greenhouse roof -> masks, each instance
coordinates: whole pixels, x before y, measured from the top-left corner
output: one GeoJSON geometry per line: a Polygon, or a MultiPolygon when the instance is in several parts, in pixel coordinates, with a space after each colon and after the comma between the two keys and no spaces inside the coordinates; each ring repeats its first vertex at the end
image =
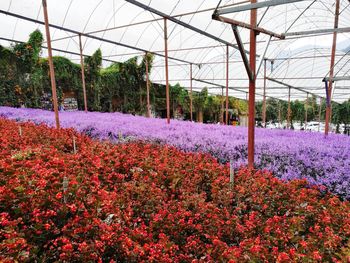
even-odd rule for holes
{"type": "MultiPolygon", "coordinates": [[[[167,22],[169,59],[169,84],[179,83],[185,87],[190,87],[190,63],[193,69],[193,90],[199,90],[207,86],[210,93],[221,94],[223,88],[226,84],[226,47],[229,46],[229,96],[245,99],[248,91],[248,77],[230,24],[212,19],[213,14],[219,3],[219,10],[247,5],[250,1],[237,2],[225,0],[194,0],[190,1],[180,0],[150,0],[146,1],[120,0],[48,0],[49,18],[54,55],[65,56],[73,60],[79,61],[79,43],[78,34],[82,35],[84,55],[91,55],[96,49],[101,48],[106,65],[114,61],[124,61],[134,56],[143,56],[146,51],[156,54],[152,72],[150,77],[153,82],[165,84],[163,16],[170,18],[167,22]]],[[[287,4],[258,8],[258,26],[282,36],[286,39],[272,38],[264,57],[263,52],[270,35],[260,33],[257,38],[257,61],[262,56],[266,59],[267,73],[267,96],[287,100],[291,88],[291,99],[305,99],[308,93],[326,98],[326,94],[323,80],[329,76],[335,12],[335,1],[325,0],[291,1],[287,4]]],[[[0,5],[0,39],[0,44],[7,45],[12,41],[26,41],[30,33],[37,28],[44,32],[42,5],[40,0],[1,0],[0,5]]],[[[341,0],[334,72],[335,81],[332,100],[342,102],[350,98],[350,42],[350,9],[348,0],[341,0]]],[[[224,14],[226,18],[248,23],[250,18],[250,10],[224,14]]],[[[261,101],[264,81],[263,74],[263,66],[257,75],[256,90],[257,99],[261,101]]],[[[245,50],[249,52],[249,29],[238,27],[245,50]]]]}

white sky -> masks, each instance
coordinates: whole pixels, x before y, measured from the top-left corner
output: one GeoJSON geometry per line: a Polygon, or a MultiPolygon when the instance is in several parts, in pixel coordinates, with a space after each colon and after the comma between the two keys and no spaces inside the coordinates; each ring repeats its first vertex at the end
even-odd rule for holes
{"type": "MultiPolygon", "coordinates": [[[[296,87],[306,89],[315,94],[324,96],[324,85],[321,80],[329,71],[332,34],[301,39],[278,41],[272,41],[266,55],[269,58],[285,57],[291,55],[300,57],[305,56],[324,56],[310,59],[278,61],[273,72],[268,69],[268,75],[296,87]]],[[[160,17],[122,0],[47,0],[48,4],[50,23],[87,33],[92,31],[121,26],[154,19],[160,17]]],[[[168,40],[169,56],[190,62],[202,64],[201,70],[194,66],[193,77],[225,86],[225,47],[220,43],[168,21],[169,42],[168,40]],[[174,49],[186,49],[182,51],[174,51],[174,49]],[[188,48],[197,48],[194,50],[186,50],[188,48]]],[[[313,1],[308,0],[297,3],[273,7],[268,10],[261,22],[260,26],[278,33],[290,32],[332,28],[334,23],[334,0],[316,0],[308,10],[307,8],[313,1]],[[301,17],[293,23],[298,16],[301,17]]],[[[161,53],[164,49],[163,28],[163,20],[151,23],[138,25],[92,34],[102,38],[161,53]]],[[[139,1],[169,15],[174,15],[213,8],[218,4],[218,0],[151,0],[139,1]]],[[[179,17],[178,19],[231,43],[236,43],[230,26],[211,19],[212,10],[179,17]]],[[[23,41],[27,41],[29,33],[38,28],[44,33],[44,27],[37,24],[0,14],[0,37],[23,41]]],[[[116,61],[123,61],[133,56],[143,54],[131,49],[83,37],[84,45],[84,54],[91,55],[97,48],[101,48],[104,56],[116,61]]],[[[43,21],[41,0],[0,0],[0,9],[43,21]]],[[[247,76],[238,51],[230,47],[229,86],[246,90],[248,85],[247,76]]],[[[179,83],[186,87],[190,86],[188,64],[174,61],[169,59],[169,76],[171,84],[179,83]]],[[[53,42],[53,48],[79,53],[78,38],[75,36],[71,38],[53,42]]],[[[151,77],[154,82],[165,83],[164,57],[156,57],[151,77]]],[[[350,15],[349,1],[340,0],[340,12],[339,27],[349,27],[350,15]]],[[[336,84],[339,89],[335,91],[335,100],[342,101],[350,97],[350,81],[343,81],[336,84]]],[[[268,94],[286,100],[287,89],[281,85],[268,81],[268,94]]],[[[347,61],[350,56],[346,56],[336,65],[335,70],[339,76],[349,75],[350,67],[347,61]]],[[[338,46],[342,49],[348,46],[350,33],[338,34],[338,46]]],[[[241,21],[249,22],[249,11],[225,16],[241,21]]],[[[51,28],[52,40],[73,35],[64,31],[51,28]]],[[[258,37],[257,53],[262,53],[267,36],[260,33],[258,37]]],[[[257,79],[257,94],[262,93],[262,69],[257,79]]],[[[240,29],[243,42],[249,42],[249,30],[240,29]]],[[[245,93],[231,90],[229,95],[245,98],[245,93]]],[[[305,98],[306,94],[295,90],[292,98],[305,98]]],[[[55,54],[64,55],[78,63],[78,56],[55,52],[55,54]]],[[[193,86],[198,89],[209,85],[194,80],[193,86]]],[[[258,9],[258,22],[266,10],[258,9]]],[[[221,6],[238,2],[223,0],[221,6]]],[[[345,54],[338,49],[338,60],[345,54]]],[[[209,91],[221,93],[221,88],[209,91]]],[[[0,41],[0,44],[8,45],[8,42],[0,41]]],[[[245,48],[249,50],[249,44],[245,44],[245,48]]],[[[262,98],[258,94],[257,99],[262,98]]]]}

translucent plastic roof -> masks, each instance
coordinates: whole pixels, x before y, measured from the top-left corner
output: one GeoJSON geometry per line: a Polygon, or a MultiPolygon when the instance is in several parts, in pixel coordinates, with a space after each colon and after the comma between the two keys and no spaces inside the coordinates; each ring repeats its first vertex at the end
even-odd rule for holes
{"type": "MultiPolygon", "coordinates": [[[[91,55],[97,48],[101,48],[107,66],[112,61],[124,61],[134,56],[143,56],[144,52],[133,48],[150,51],[163,55],[164,51],[163,18],[124,0],[47,0],[50,24],[96,37],[83,37],[84,55],[91,55]],[[117,44],[127,44],[129,48],[117,44]]],[[[269,59],[267,63],[267,76],[296,88],[291,91],[291,99],[304,99],[307,92],[325,97],[325,88],[322,79],[329,75],[332,38],[332,33],[321,35],[291,36],[284,40],[272,38],[265,57],[269,59]],[[271,68],[270,60],[274,60],[273,68],[271,68]]],[[[170,84],[179,83],[186,87],[190,87],[190,68],[189,63],[193,63],[193,78],[203,81],[193,80],[194,91],[208,86],[210,93],[221,94],[222,86],[226,86],[226,45],[168,20],[169,76],[170,84]]],[[[258,18],[259,26],[279,34],[322,29],[333,29],[334,23],[335,1],[325,0],[308,0],[289,4],[258,9],[258,18]]],[[[230,25],[212,19],[212,14],[219,2],[218,0],[150,0],[139,2],[155,9],[230,43],[237,44],[230,25]]],[[[43,25],[13,16],[18,15],[44,22],[41,4],[41,0],[0,0],[0,24],[0,38],[21,41],[26,41],[30,33],[37,28],[44,32],[43,25]]],[[[245,99],[248,88],[248,78],[239,53],[234,47],[229,47],[229,95],[245,99]]],[[[350,33],[338,33],[336,64],[334,72],[336,77],[349,76],[350,70],[350,33]]],[[[56,49],[79,54],[78,36],[76,34],[51,27],[52,46],[56,49]]],[[[333,97],[334,101],[341,102],[350,98],[350,80],[336,81],[333,97]]],[[[165,83],[165,65],[163,56],[156,56],[150,80],[156,83],[165,83]]],[[[281,84],[267,80],[267,95],[273,97],[286,100],[288,96],[288,88],[281,84]]],[[[350,9],[348,0],[340,0],[339,28],[349,27],[350,9]]],[[[223,15],[226,17],[249,23],[250,11],[223,15]]],[[[257,54],[262,55],[268,36],[261,33],[257,38],[257,54]]],[[[257,78],[257,100],[262,99],[263,77],[263,66],[257,78]]],[[[241,37],[246,49],[249,50],[249,30],[240,28],[241,37]]],[[[224,0],[220,4],[221,8],[247,4],[248,1],[240,2],[224,0]]],[[[55,51],[54,55],[65,56],[79,63],[78,55],[55,51]]],[[[8,45],[8,41],[1,40],[0,44],[8,45]]]]}

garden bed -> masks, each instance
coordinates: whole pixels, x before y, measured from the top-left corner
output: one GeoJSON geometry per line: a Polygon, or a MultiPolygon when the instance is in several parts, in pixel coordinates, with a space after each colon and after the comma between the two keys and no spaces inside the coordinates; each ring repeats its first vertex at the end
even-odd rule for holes
{"type": "MultiPolygon", "coordinates": [[[[211,154],[222,163],[226,163],[232,160],[234,168],[238,169],[241,165],[247,163],[247,129],[240,127],[202,124],[172,120],[169,126],[164,119],[147,118],[118,113],[78,112],[60,112],[61,126],[68,128],[73,128],[93,138],[115,142],[130,140],[140,140],[170,145],[187,152],[202,152],[211,154]]],[[[265,169],[271,171],[275,176],[284,180],[299,179],[306,178],[310,184],[323,185],[342,198],[350,199],[350,136],[330,134],[327,139],[321,133],[301,132],[282,130],[272,130],[256,128],[255,167],[259,169],[265,169]]],[[[31,109],[21,109],[6,107],[0,107],[0,115],[11,119],[24,121],[30,120],[36,123],[44,123],[54,127],[54,112],[31,109]]]]}
{"type": "Polygon", "coordinates": [[[350,204],[337,197],[315,188],[308,188],[305,180],[281,181],[267,172],[255,171],[243,169],[235,174],[234,183],[229,182],[229,168],[208,155],[199,153],[186,153],[170,146],[163,146],[138,142],[117,144],[95,141],[70,129],[53,129],[43,126],[0,119],[0,255],[0,261],[79,262],[97,261],[104,262],[292,262],[345,262],[350,259],[350,204]],[[76,154],[73,144],[73,139],[76,147],[76,154]]]}

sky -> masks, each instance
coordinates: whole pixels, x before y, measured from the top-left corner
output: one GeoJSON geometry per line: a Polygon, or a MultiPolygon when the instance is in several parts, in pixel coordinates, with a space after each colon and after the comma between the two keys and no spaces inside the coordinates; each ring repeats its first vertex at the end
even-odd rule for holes
{"type": "MultiPolygon", "coordinates": [[[[50,23],[120,43],[147,50],[154,51],[158,54],[164,54],[164,37],[163,33],[164,23],[162,19],[149,23],[142,23],[132,26],[125,26],[133,23],[157,19],[160,17],[131,4],[124,0],[47,0],[50,23]],[[98,33],[91,33],[93,31],[115,27],[119,28],[98,33]]],[[[222,43],[196,33],[177,24],[168,21],[169,76],[171,84],[179,83],[186,87],[190,86],[189,63],[201,64],[201,68],[193,66],[193,76],[198,79],[202,79],[218,85],[225,85],[226,73],[225,69],[226,49],[222,43]],[[171,58],[181,59],[182,63],[171,58]]],[[[329,58],[333,35],[322,36],[280,41],[272,40],[267,51],[266,58],[285,57],[291,55],[306,54],[311,55],[324,54],[323,58],[296,61],[290,60],[279,64],[280,69],[267,73],[290,85],[316,89],[315,94],[324,95],[324,89],[321,79],[314,78],[326,76],[329,70],[329,58]]],[[[258,19],[261,27],[278,33],[303,31],[319,29],[332,28],[334,23],[334,0],[319,0],[314,3],[307,0],[297,3],[273,7],[266,11],[266,9],[258,9],[258,19]]],[[[140,2],[172,16],[197,11],[196,14],[177,16],[178,19],[233,44],[236,42],[230,25],[210,19],[214,8],[218,4],[218,0],[148,0],[140,2]],[[200,11],[211,9],[205,12],[200,11]]],[[[26,41],[30,33],[37,28],[44,32],[43,26],[2,14],[0,14],[0,37],[22,41],[26,41]]],[[[101,48],[104,57],[114,61],[124,61],[136,55],[143,56],[142,52],[110,43],[105,43],[89,38],[82,37],[85,55],[91,55],[97,48],[101,48]]],[[[0,10],[7,11],[43,21],[41,0],[0,0],[0,10]]],[[[248,85],[247,76],[239,52],[231,46],[229,52],[229,83],[230,87],[242,87],[245,91],[248,85]]],[[[51,42],[54,48],[79,53],[78,36],[51,27],[51,35],[53,40],[69,37],[69,38],[51,42]]],[[[165,83],[164,57],[156,56],[151,76],[153,82],[165,83]]],[[[350,9],[348,0],[341,0],[339,27],[347,27],[350,20],[350,9]]],[[[338,34],[339,60],[342,54],[341,49],[347,46],[350,34],[338,34]]],[[[260,34],[257,38],[257,53],[262,55],[268,35],[260,34]]],[[[249,12],[242,12],[226,16],[240,21],[249,22],[249,12]]],[[[249,50],[249,30],[240,29],[241,38],[245,45],[245,50],[249,50]]],[[[347,74],[349,69],[346,56],[338,65],[343,68],[338,74],[347,74]]],[[[61,52],[53,52],[57,55],[64,55],[78,63],[80,58],[75,55],[68,55],[61,52]]],[[[193,86],[199,89],[209,85],[194,80],[193,86]]],[[[233,96],[245,98],[245,92],[230,91],[233,96]]],[[[258,89],[263,86],[261,69],[257,82],[258,89]]],[[[280,94],[280,98],[286,99],[286,89],[281,86],[280,94]]],[[[238,3],[236,1],[222,0],[221,6],[238,3]]],[[[276,88],[276,84],[269,82],[268,86],[276,88]]],[[[339,83],[344,86],[350,86],[349,82],[339,83]]],[[[8,45],[8,42],[0,41],[0,44],[8,45]]],[[[214,92],[222,92],[219,88],[214,92]]],[[[295,96],[303,96],[295,92],[295,96]]]]}

